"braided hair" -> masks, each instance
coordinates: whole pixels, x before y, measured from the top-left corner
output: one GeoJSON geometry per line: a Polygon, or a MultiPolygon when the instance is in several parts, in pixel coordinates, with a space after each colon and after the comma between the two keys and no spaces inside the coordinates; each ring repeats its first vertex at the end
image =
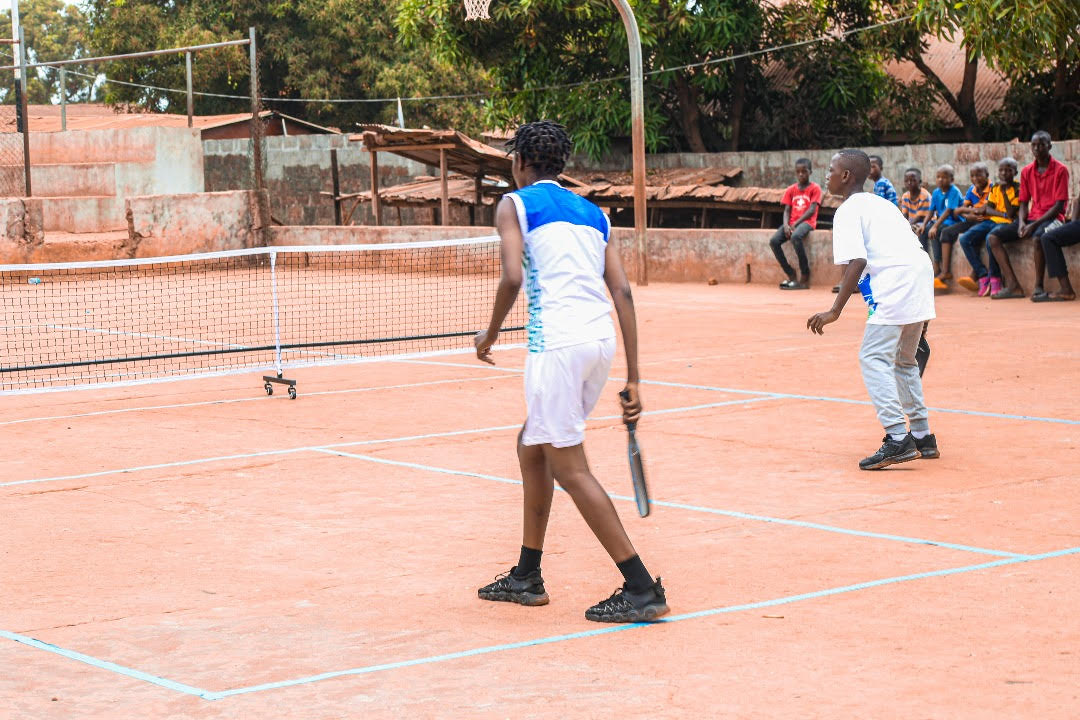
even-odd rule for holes
{"type": "Polygon", "coordinates": [[[571,141],[563,125],[549,120],[542,120],[521,125],[506,145],[508,152],[516,152],[522,159],[523,165],[532,167],[544,176],[557,176],[562,172],[571,153],[571,141]]]}

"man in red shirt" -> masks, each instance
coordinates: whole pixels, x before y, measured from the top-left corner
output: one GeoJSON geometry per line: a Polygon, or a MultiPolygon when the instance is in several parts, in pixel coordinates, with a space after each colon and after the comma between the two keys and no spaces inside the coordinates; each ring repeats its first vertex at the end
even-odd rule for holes
{"type": "Polygon", "coordinates": [[[795,162],[795,171],[797,182],[787,188],[782,199],[782,204],[784,208],[783,223],[770,240],[770,245],[778,262],[788,278],[778,286],[785,290],[808,289],[810,273],[808,259],[803,242],[805,238],[816,226],[818,212],[822,198],[822,192],[820,186],[810,181],[811,163],[809,159],[801,158],[795,162]],[[788,240],[792,241],[799,263],[799,277],[786,259],[781,245],[788,240]]]}
{"type": "Polygon", "coordinates": [[[1035,284],[1032,294],[1032,301],[1041,301],[1046,294],[1043,285],[1046,264],[1041,238],[1044,232],[1064,222],[1064,211],[1068,198],[1069,173],[1066,167],[1050,155],[1052,145],[1049,133],[1040,130],[1033,134],[1031,142],[1034,161],[1022,169],[1019,196],[1020,205],[1016,222],[998,227],[989,234],[988,243],[1005,284],[1001,291],[992,295],[992,299],[1010,299],[1024,297],[1003,243],[1034,237],[1035,284]]]}

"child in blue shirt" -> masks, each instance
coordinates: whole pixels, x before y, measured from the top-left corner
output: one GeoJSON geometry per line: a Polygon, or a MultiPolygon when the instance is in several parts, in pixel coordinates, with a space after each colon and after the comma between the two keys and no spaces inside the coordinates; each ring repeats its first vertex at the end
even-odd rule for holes
{"type": "Polygon", "coordinates": [[[877,155],[869,155],[870,167],[870,172],[869,177],[874,183],[873,193],[885,199],[898,206],[898,196],[894,186],[887,178],[883,177],[883,159],[877,155]]]}
{"type": "MultiPolygon", "coordinates": [[[[952,279],[942,264],[942,248],[939,236],[944,229],[960,221],[955,212],[963,203],[963,197],[954,183],[955,170],[951,165],[944,165],[938,168],[936,175],[937,186],[931,197],[931,218],[925,236],[933,242],[935,275],[934,286],[935,290],[948,290],[945,279],[952,279]]],[[[925,240],[920,238],[925,247],[925,240]]]]}

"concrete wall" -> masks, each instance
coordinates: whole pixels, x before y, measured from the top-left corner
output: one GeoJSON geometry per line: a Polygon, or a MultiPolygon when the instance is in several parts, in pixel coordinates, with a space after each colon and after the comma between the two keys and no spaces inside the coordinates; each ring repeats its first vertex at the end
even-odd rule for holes
{"type": "Polygon", "coordinates": [[[29,198],[0,198],[0,264],[18,264],[31,262],[35,252],[42,244],[44,237],[42,204],[40,200],[29,198]]]}
{"type": "Polygon", "coordinates": [[[149,257],[247,248],[262,245],[263,238],[257,218],[256,193],[251,190],[208,193],[140,196],[127,199],[128,242],[124,248],[128,257],[149,257]]]}
{"type": "MultiPolygon", "coordinates": [[[[340,191],[344,194],[370,190],[370,156],[361,143],[349,141],[346,135],[269,136],[266,140],[266,179],[271,201],[271,211],[274,219],[285,225],[332,225],[334,221],[333,203],[330,197],[319,193],[332,191],[330,149],[338,149],[340,191]]],[[[203,141],[206,190],[213,191],[249,189],[251,185],[250,144],[247,139],[203,141]]],[[[419,175],[438,175],[438,169],[410,161],[390,153],[379,153],[380,188],[408,182],[419,175]]],[[[428,224],[432,222],[431,211],[424,209],[402,209],[401,221],[405,225],[428,224]]],[[[370,202],[356,208],[352,222],[358,225],[373,224],[370,202]]],[[[398,214],[394,208],[384,208],[384,224],[398,224],[398,214]]],[[[455,208],[451,220],[463,224],[468,224],[467,210],[455,208]]],[[[347,201],[343,212],[347,213],[353,201],[347,201]]]]}
{"type": "MultiPolygon", "coordinates": [[[[132,215],[131,230],[127,241],[72,244],[65,251],[58,246],[33,249],[16,260],[0,253],[3,262],[48,262],[187,254],[244,247],[257,242],[253,222],[253,193],[239,192],[184,196],[178,204],[176,196],[140,198],[129,200],[132,215]]],[[[652,229],[648,233],[649,279],[654,282],[685,282],[764,283],[772,286],[784,279],[769,246],[772,230],[652,229]]],[[[369,244],[437,240],[494,235],[493,227],[350,227],[270,227],[266,232],[268,244],[281,246],[336,244],[369,244]]],[[[841,269],[832,264],[831,232],[815,230],[806,240],[814,287],[830,287],[840,279],[841,269]]],[[[1031,290],[1033,270],[1033,246],[1030,240],[1008,245],[1011,259],[1025,290],[1031,290]]],[[[631,229],[615,228],[613,241],[620,243],[623,262],[632,279],[636,260],[631,229]]],[[[1080,245],[1065,249],[1073,286],[1080,286],[1080,245]]],[[[960,276],[971,271],[965,259],[958,255],[953,262],[953,275],[960,276]]],[[[796,257],[788,244],[784,247],[793,266],[796,257]]],[[[18,216],[18,208],[12,206],[13,218],[18,216]]]]}
{"type": "MultiPolygon", "coordinates": [[[[970,164],[981,161],[991,166],[992,177],[996,177],[996,161],[1011,155],[1022,167],[1032,161],[1030,142],[1010,143],[967,143],[864,147],[865,152],[881,155],[885,163],[884,174],[900,189],[904,171],[909,167],[919,167],[923,172],[924,185],[932,186],[934,174],[940,165],[951,164],[956,170],[958,182],[966,189],[970,164]]],[[[651,168],[740,166],[744,171],[737,184],[766,187],[785,187],[794,181],[794,164],[797,158],[805,157],[811,160],[813,167],[812,179],[823,186],[828,163],[836,149],[756,152],[692,153],[657,154],[648,156],[647,165],[651,168]]],[[[1080,139],[1054,142],[1052,154],[1069,168],[1071,182],[1070,193],[1074,198],[1080,191],[1080,139]]],[[[630,170],[632,159],[628,156],[618,156],[594,163],[585,158],[575,157],[567,171],[572,176],[574,170],[630,170]]]]}

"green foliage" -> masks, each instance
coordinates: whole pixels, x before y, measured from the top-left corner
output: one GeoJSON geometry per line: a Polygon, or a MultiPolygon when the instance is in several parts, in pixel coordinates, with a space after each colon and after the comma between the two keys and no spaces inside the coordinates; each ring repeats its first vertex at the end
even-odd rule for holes
{"type": "MultiPolygon", "coordinates": [[[[411,47],[425,46],[450,63],[475,57],[490,73],[495,93],[486,108],[487,122],[505,129],[525,120],[546,117],[566,123],[573,133],[577,149],[595,157],[609,151],[612,137],[628,136],[630,124],[629,80],[629,51],[624,27],[611,0],[499,0],[491,6],[492,22],[465,23],[460,0],[402,0],[396,22],[404,42],[411,47]]],[[[757,47],[763,15],[762,7],[754,0],[705,0],[670,3],[666,0],[638,0],[632,3],[641,33],[646,70],[657,70],[721,57],[757,47]]],[[[694,132],[716,141],[723,139],[723,125],[729,121],[723,101],[731,94],[733,67],[726,64],[661,73],[647,78],[646,144],[653,151],[683,144],[694,132]],[[693,111],[704,116],[703,127],[686,127],[682,114],[693,111]]]]}
{"type": "MultiPolygon", "coordinates": [[[[31,63],[71,59],[89,56],[86,18],[77,6],[65,4],[62,0],[22,0],[19,5],[20,19],[28,49],[27,61],[31,63]]],[[[39,68],[28,73],[27,84],[28,103],[47,104],[59,99],[59,69],[39,68]]],[[[89,101],[95,99],[94,80],[68,72],[66,95],[69,101],[89,101]]],[[[1,46],[0,59],[5,64],[15,64],[17,55],[12,46],[1,46]]],[[[11,29],[10,10],[0,11],[0,28],[11,29]]],[[[71,71],[92,75],[93,67],[77,65],[69,67],[71,71]]],[[[3,102],[8,103],[14,102],[14,94],[5,88],[3,102]]],[[[12,77],[12,73],[5,71],[5,76],[12,77]]]]}
{"type": "MultiPolygon", "coordinates": [[[[350,129],[358,122],[386,121],[396,116],[396,103],[336,104],[316,101],[323,98],[372,98],[398,94],[449,94],[475,92],[484,87],[484,75],[466,63],[453,67],[433,61],[423,50],[405,52],[396,43],[392,20],[396,4],[352,0],[91,0],[87,3],[95,50],[103,54],[203,44],[247,37],[249,26],[258,28],[260,95],[270,98],[312,98],[312,103],[269,102],[276,109],[317,122],[350,129]]],[[[196,96],[196,113],[205,114],[247,111],[250,88],[248,48],[240,47],[198,52],[193,61],[193,86],[197,91],[243,96],[242,100],[196,96]]],[[[184,89],[184,57],[178,56],[111,63],[102,69],[111,77],[145,85],[184,89]]],[[[475,102],[443,103],[436,108],[406,104],[406,119],[411,126],[432,123],[456,125],[473,130],[477,129],[475,102]]],[[[109,84],[104,95],[108,102],[133,104],[173,112],[185,112],[185,95],[109,84]]]]}

